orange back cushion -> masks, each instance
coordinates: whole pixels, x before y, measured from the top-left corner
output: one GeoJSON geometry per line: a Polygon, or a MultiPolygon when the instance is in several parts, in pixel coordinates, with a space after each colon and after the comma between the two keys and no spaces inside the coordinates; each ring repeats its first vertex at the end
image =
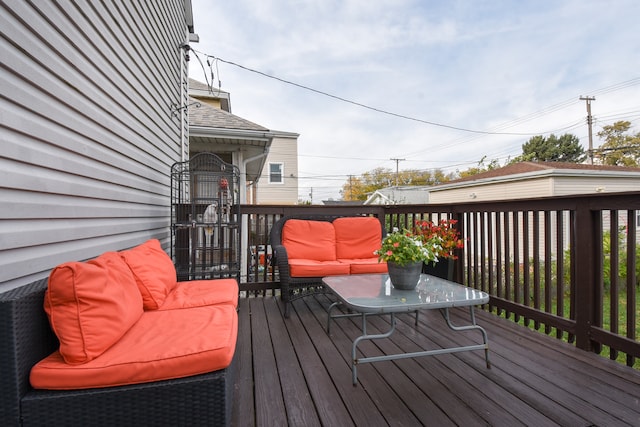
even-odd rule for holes
{"type": "Polygon", "coordinates": [[[144,310],[155,310],[162,306],[167,296],[175,287],[177,283],[175,267],[171,259],[163,249],[157,239],[152,239],[138,246],[128,250],[119,252],[133,273],[136,282],[142,295],[144,310]]]}
{"type": "Polygon", "coordinates": [[[372,217],[345,217],[339,218],[333,221],[336,235],[336,251],[338,259],[354,259],[373,258],[377,257],[373,252],[381,247],[382,233],[380,221],[376,218],[372,217]]]}
{"type": "Polygon", "coordinates": [[[335,232],[332,223],[325,221],[303,220],[291,219],[286,221],[282,231],[282,243],[287,250],[288,259],[306,259],[320,261],[332,261],[336,260],[335,244],[336,243],[335,232]]]}
{"type": "Polygon", "coordinates": [[[44,308],[48,316],[52,328],[60,341],[60,353],[67,364],[79,364],[88,362],[99,356],[115,343],[136,323],[143,313],[142,299],[130,269],[116,252],[108,252],[89,262],[68,262],[55,267],[49,277],[48,288],[45,294],[44,308]]]}

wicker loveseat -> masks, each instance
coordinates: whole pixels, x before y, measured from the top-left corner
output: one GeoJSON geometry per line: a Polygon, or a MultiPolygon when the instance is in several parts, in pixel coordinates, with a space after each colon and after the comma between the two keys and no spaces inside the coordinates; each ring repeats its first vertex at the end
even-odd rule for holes
{"type": "MultiPolygon", "coordinates": [[[[133,257],[133,263],[151,255],[156,258],[161,250],[158,241],[151,241],[127,252],[110,252],[86,263],[66,263],[54,269],[50,277],[0,294],[0,419],[5,426],[153,425],[228,425],[230,421],[235,360],[238,284],[232,279],[175,283],[175,269],[172,289],[162,289],[172,281],[142,290],[138,300],[131,285],[123,294],[113,280],[113,264],[121,265],[117,258],[133,257]],[[69,301],[57,286],[71,277],[74,281],[72,294],[77,300],[78,323],[83,333],[80,352],[74,335],[63,331],[66,314],[60,311],[60,306],[69,306],[69,301]],[[125,311],[118,312],[119,301],[109,301],[110,295],[118,300],[139,302],[145,309],[125,306],[125,311]],[[126,322],[131,316],[134,323],[118,338],[118,321],[126,322]],[[88,281],[105,285],[93,296],[84,283],[88,281]],[[101,298],[111,307],[108,313],[95,314],[101,298]],[[100,268],[109,267],[107,280],[100,282],[100,268]],[[115,343],[100,344],[98,337],[115,343]]],[[[139,264],[130,270],[138,287],[141,279],[157,278],[158,271],[171,271],[165,259],[147,266],[139,264]]]]}
{"type": "Polygon", "coordinates": [[[285,317],[289,317],[291,301],[314,292],[323,292],[322,278],[326,276],[350,274],[383,273],[387,272],[386,262],[379,262],[374,250],[380,249],[382,238],[385,234],[384,227],[378,218],[363,216],[341,216],[305,215],[303,216],[285,216],[278,220],[271,229],[270,240],[274,259],[272,263],[277,266],[281,285],[281,297],[285,304],[285,317]]]}

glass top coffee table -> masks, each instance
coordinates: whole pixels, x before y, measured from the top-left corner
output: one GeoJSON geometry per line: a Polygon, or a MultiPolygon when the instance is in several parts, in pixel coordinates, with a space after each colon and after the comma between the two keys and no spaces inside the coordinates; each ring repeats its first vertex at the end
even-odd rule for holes
{"type": "Polygon", "coordinates": [[[429,275],[422,274],[415,290],[396,290],[390,282],[387,274],[363,274],[359,275],[331,276],[323,278],[323,284],[337,297],[337,301],[328,308],[327,332],[329,333],[332,319],[357,316],[362,317],[362,335],[353,340],[352,351],[352,374],[353,384],[357,385],[357,364],[365,363],[476,350],[485,350],[486,367],[490,369],[488,338],[485,330],[475,323],[474,306],[489,302],[489,295],[484,292],[429,275]],[[456,331],[478,330],[482,336],[483,343],[481,344],[369,357],[357,357],[357,346],[360,341],[387,338],[393,334],[396,324],[395,313],[416,312],[416,325],[418,321],[418,309],[439,309],[450,329],[456,331]],[[390,315],[390,330],[381,334],[367,334],[367,319],[368,315],[390,315]],[[449,315],[449,307],[470,307],[471,325],[457,326],[452,324],[449,315]],[[349,314],[332,314],[333,308],[342,304],[354,312],[349,314]]]}

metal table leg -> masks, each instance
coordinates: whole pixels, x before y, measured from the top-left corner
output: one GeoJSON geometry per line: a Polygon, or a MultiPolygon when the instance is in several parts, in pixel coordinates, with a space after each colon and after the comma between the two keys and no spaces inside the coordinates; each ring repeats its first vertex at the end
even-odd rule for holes
{"type": "Polygon", "coordinates": [[[485,359],[487,368],[491,368],[489,358],[489,354],[488,337],[486,331],[480,326],[476,324],[475,314],[474,310],[474,306],[470,306],[470,314],[472,325],[462,326],[456,326],[452,324],[450,318],[449,313],[449,309],[445,308],[440,311],[450,329],[456,331],[479,330],[482,334],[484,346],[483,347],[485,351],[485,359]]]}
{"type": "Polygon", "coordinates": [[[357,358],[357,346],[360,341],[368,339],[369,340],[387,338],[391,336],[395,330],[396,324],[395,313],[388,313],[391,317],[391,324],[390,329],[385,333],[368,335],[366,329],[366,318],[367,314],[362,313],[362,326],[363,334],[355,339],[352,346],[352,376],[353,386],[357,385],[357,365],[363,363],[370,363],[380,361],[385,361],[443,354],[455,353],[465,351],[484,350],[485,354],[485,359],[487,368],[491,368],[489,357],[489,351],[488,338],[485,330],[480,326],[476,324],[473,306],[470,305],[472,325],[462,326],[453,325],[450,319],[448,307],[440,310],[449,328],[454,331],[458,331],[477,330],[481,332],[483,340],[483,344],[471,345],[413,352],[405,353],[357,358]]]}
{"type": "MultiPolygon", "coordinates": [[[[393,333],[395,331],[396,321],[394,313],[390,313],[391,319],[391,324],[390,328],[387,332],[382,334],[378,334],[368,335],[366,329],[366,320],[367,314],[362,313],[362,328],[363,334],[355,339],[352,346],[352,376],[353,386],[357,385],[357,364],[360,362],[368,362],[370,358],[366,358],[358,359],[356,355],[357,351],[357,346],[360,341],[367,339],[369,340],[386,338],[390,337],[393,333]]],[[[394,357],[392,356],[382,356],[385,357],[394,357]]],[[[386,360],[391,360],[389,359],[383,359],[386,360]]]]}

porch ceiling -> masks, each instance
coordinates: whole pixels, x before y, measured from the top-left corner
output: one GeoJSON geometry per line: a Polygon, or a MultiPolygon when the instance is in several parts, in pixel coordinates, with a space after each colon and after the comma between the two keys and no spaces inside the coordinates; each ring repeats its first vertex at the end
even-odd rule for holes
{"type": "Polygon", "coordinates": [[[268,153],[272,139],[271,135],[263,132],[261,136],[253,135],[246,136],[218,135],[199,135],[191,129],[189,138],[190,150],[193,152],[203,152],[226,153],[241,152],[243,159],[247,159],[256,158],[252,161],[249,161],[246,165],[246,171],[247,181],[256,181],[260,176],[267,156],[257,157],[264,153],[268,153]]]}

